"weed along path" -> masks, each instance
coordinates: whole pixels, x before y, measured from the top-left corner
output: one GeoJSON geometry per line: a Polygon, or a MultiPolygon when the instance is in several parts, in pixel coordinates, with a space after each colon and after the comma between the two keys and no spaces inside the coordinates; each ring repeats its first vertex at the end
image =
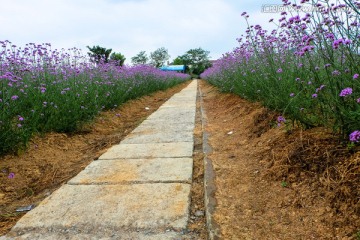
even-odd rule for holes
{"type": "Polygon", "coordinates": [[[112,147],[89,165],[81,172],[52,194],[35,208],[22,217],[7,235],[0,240],[17,238],[22,239],[182,239],[186,237],[186,231],[189,218],[191,185],[193,168],[193,152],[194,142],[193,135],[195,123],[197,88],[197,81],[192,81],[187,87],[173,96],[144,121],[119,144],[112,147]]]}

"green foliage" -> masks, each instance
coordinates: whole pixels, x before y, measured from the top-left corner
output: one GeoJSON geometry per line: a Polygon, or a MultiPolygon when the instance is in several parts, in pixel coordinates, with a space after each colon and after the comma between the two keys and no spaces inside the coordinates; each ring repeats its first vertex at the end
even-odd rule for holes
{"type": "Polygon", "coordinates": [[[211,52],[201,49],[202,48],[197,48],[195,49],[190,49],[190,50],[186,52],[186,59],[190,61],[192,73],[199,75],[203,72],[208,68],[211,67],[211,64],[209,60],[209,53],[211,52]]]}
{"type": "Polygon", "coordinates": [[[91,47],[87,46],[87,47],[89,50],[88,54],[92,61],[98,64],[98,63],[103,62],[107,63],[109,59],[110,54],[112,50],[113,49],[107,49],[98,45],[96,46],[91,47]]]}
{"type": "MultiPolygon", "coordinates": [[[[0,53],[0,155],[10,152],[21,152],[25,150],[31,138],[38,133],[55,132],[74,132],[81,128],[83,124],[93,120],[96,115],[103,110],[115,108],[128,100],[140,97],[158,90],[162,90],[188,79],[189,75],[171,72],[164,72],[153,67],[145,65],[130,67],[124,66],[120,68],[110,63],[102,63],[102,58],[94,57],[100,61],[95,65],[89,62],[87,57],[82,55],[80,51],[62,52],[52,51],[49,46],[31,44],[24,50],[10,44],[5,45],[0,53]]],[[[115,59],[123,59],[122,55],[113,55],[115,59]]]]}
{"type": "Polygon", "coordinates": [[[171,64],[174,65],[187,65],[183,59],[182,60],[182,56],[177,56],[179,57],[175,58],[171,64]]]}
{"type": "Polygon", "coordinates": [[[162,66],[164,66],[165,63],[170,57],[169,53],[168,55],[168,50],[163,47],[160,48],[151,53],[150,54],[151,63],[154,67],[158,68],[162,66]]]}
{"type": "Polygon", "coordinates": [[[360,240],[360,229],[355,235],[356,239],[359,240],[360,240]]]}
{"type": "Polygon", "coordinates": [[[147,57],[146,51],[142,51],[138,53],[138,54],[131,58],[131,60],[134,66],[135,65],[143,65],[147,64],[147,63],[149,60],[148,55],[147,57]]]}
{"type": "Polygon", "coordinates": [[[124,63],[126,59],[125,56],[120,53],[115,53],[115,52],[111,54],[110,57],[111,61],[115,63],[115,65],[119,66],[123,66],[124,63]]]}
{"type": "Polygon", "coordinates": [[[282,181],[281,184],[282,188],[283,186],[284,188],[288,186],[288,183],[286,181],[282,181]]]}
{"type": "MultiPolygon", "coordinates": [[[[281,25],[272,31],[265,31],[259,25],[253,26],[249,24],[245,36],[238,39],[240,46],[217,60],[213,67],[203,73],[201,77],[218,86],[221,90],[235,93],[248,100],[262,102],[264,106],[279,111],[294,124],[298,124],[306,128],[323,126],[333,130],[343,141],[347,140],[352,142],[357,146],[360,142],[360,47],[358,23],[360,19],[360,15],[349,15],[342,11],[329,11],[324,9],[310,14],[305,14],[305,22],[301,16],[292,16],[289,20],[284,16],[281,25]]],[[[323,1],[327,7],[331,8],[329,1],[323,1]]],[[[346,4],[351,8],[350,0],[346,4]]],[[[346,5],[341,7],[345,9],[346,5]]]]}
{"type": "Polygon", "coordinates": [[[203,48],[195,48],[197,49],[192,49],[188,50],[185,54],[177,57],[173,62],[174,65],[184,65],[189,66],[189,73],[193,75],[199,75],[203,72],[208,68],[211,67],[211,63],[209,60],[209,53],[211,52],[201,49],[203,48]]]}

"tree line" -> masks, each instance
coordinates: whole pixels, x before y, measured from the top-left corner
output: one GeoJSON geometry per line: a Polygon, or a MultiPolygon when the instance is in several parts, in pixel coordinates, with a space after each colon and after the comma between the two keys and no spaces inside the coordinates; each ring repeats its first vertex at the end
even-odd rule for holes
{"type": "MultiPolygon", "coordinates": [[[[177,57],[169,64],[172,65],[186,65],[186,73],[193,75],[199,75],[205,70],[210,67],[211,67],[211,63],[209,57],[210,52],[202,49],[203,48],[194,48],[196,49],[191,49],[184,53],[184,54],[177,57]]],[[[167,48],[161,47],[156,50],[148,55],[145,51],[140,51],[138,54],[131,58],[131,63],[134,65],[151,65],[157,68],[164,66],[170,58],[167,48]]],[[[88,54],[91,61],[97,64],[101,62],[106,63],[114,63],[115,65],[122,66],[125,62],[126,58],[123,54],[114,52],[112,53],[112,49],[108,49],[101,47],[97,45],[92,47],[86,46],[89,50],[88,54]]]]}

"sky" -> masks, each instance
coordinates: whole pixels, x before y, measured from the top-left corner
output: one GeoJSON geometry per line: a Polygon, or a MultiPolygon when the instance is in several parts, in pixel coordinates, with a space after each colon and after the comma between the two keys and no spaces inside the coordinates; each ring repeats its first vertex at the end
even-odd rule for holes
{"type": "Polygon", "coordinates": [[[148,54],[161,47],[168,49],[171,60],[191,49],[199,47],[210,52],[210,59],[218,59],[225,53],[230,51],[238,45],[236,39],[245,32],[247,25],[241,13],[245,11],[250,15],[249,20],[251,24],[260,24],[268,29],[276,28],[267,21],[275,15],[262,12],[264,4],[281,4],[281,0],[269,0],[265,1],[259,0],[30,0],[0,0],[0,41],[7,40],[20,47],[31,42],[39,44],[44,43],[51,43],[53,49],[70,48],[75,47],[81,49],[85,55],[87,51],[86,46],[93,46],[97,45],[107,48],[111,48],[113,52],[119,52],[125,55],[127,64],[131,64],[131,58],[141,51],[146,51],[148,54]]]}

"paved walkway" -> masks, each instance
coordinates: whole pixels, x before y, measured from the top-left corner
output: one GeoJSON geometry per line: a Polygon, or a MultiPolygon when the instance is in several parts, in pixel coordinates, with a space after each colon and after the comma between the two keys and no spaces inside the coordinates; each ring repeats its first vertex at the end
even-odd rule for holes
{"type": "Polygon", "coordinates": [[[182,239],[188,222],[189,214],[193,159],[193,131],[195,123],[197,81],[193,81],[190,85],[172,97],[155,112],[151,115],[119,144],[111,148],[98,159],[46,199],[37,207],[28,213],[17,223],[9,234],[0,240],[11,239],[130,239],[182,239]]]}

